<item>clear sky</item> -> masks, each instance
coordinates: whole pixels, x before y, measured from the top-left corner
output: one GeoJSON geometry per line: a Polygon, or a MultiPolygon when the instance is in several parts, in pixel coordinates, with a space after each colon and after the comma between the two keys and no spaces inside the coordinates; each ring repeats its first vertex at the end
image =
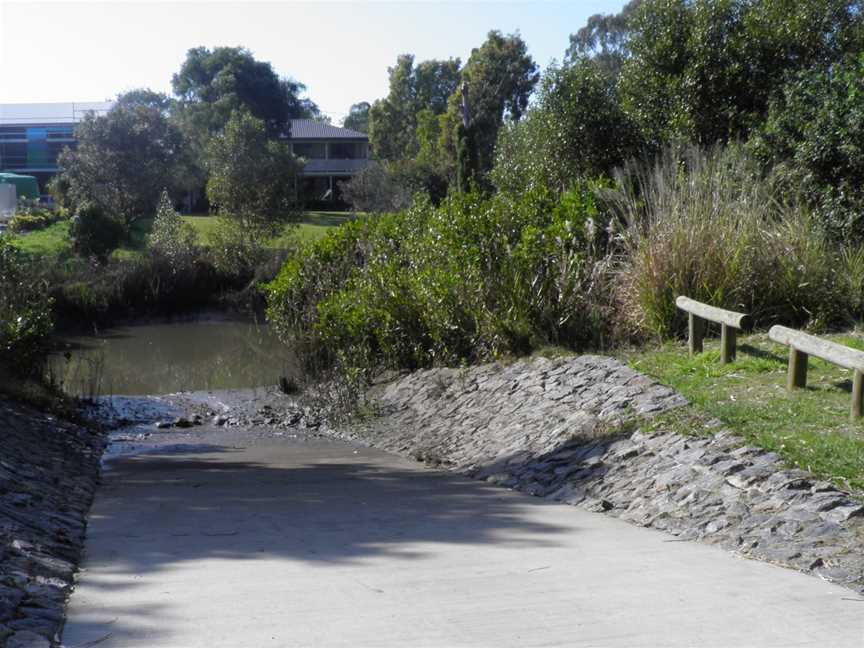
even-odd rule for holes
{"type": "Polygon", "coordinates": [[[547,0],[500,2],[325,2],[123,2],[23,2],[0,0],[0,103],[105,100],[131,88],[146,87],[170,93],[170,78],[179,68],[188,49],[198,46],[243,45],[259,59],[270,62],[278,74],[295,78],[308,86],[308,95],[338,124],[353,102],[373,101],[387,93],[387,70],[401,53],[414,53],[417,59],[460,57],[464,63],[472,48],[480,45],[491,28],[507,33],[519,30],[537,64],[544,68],[552,59],[562,59],[572,34],[593,14],[618,12],[626,0],[547,0]]]}

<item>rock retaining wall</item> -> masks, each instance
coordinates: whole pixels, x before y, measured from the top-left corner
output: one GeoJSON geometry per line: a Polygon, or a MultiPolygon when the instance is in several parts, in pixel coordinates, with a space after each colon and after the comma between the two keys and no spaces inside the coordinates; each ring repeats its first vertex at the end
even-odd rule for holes
{"type": "Polygon", "coordinates": [[[59,420],[51,416],[0,398],[0,646],[11,648],[45,648],[56,644],[62,623],[65,602],[71,588],[85,538],[85,518],[94,494],[99,474],[99,463],[103,447],[102,436],[91,429],[59,420]]]}
{"type": "Polygon", "coordinates": [[[342,435],[498,484],[626,519],[633,523],[667,531],[683,539],[704,541],[752,557],[813,573],[864,592],[864,507],[854,498],[804,471],[785,467],[778,456],[746,445],[743,440],[718,426],[715,435],[686,437],[672,432],[647,434],[636,426],[648,416],[685,404],[684,397],[608,357],[583,356],[558,360],[536,359],[507,366],[490,365],[464,370],[440,369],[421,371],[374,387],[370,394],[383,415],[373,423],[338,432],[342,435]]]}

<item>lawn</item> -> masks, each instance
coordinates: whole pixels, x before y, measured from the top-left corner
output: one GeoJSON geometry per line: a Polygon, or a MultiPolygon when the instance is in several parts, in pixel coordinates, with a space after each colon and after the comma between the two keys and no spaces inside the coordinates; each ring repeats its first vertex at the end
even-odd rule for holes
{"type": "MultiPolygon", "coordinates": [[[[719,364],[719,343],[706,340],[705,352],[691,359],[684,344],[678,343],[630,351],[622,355],[630,366],[680,391],[692,403],[689,407],[659,417],[654,426],[660,429],[673,429],[683,434],[702,435],[717,431],[710,419],[718,419],[749,442],[767,450],[776,452],[788,463],[830,479],[841,486],[864,489],[864,423],[849,421],[851,394],[851,372],[814,358],[810,358],[807,388],[790,393],[786,389],[787,348],[773,343],[763,333],[741,337],[736,361],[726,366],[719,364]]],[[[864,338],[857,332],[825,337],[864,351],[864,338]]]]}
{"type": "MultiPolygon", "coordinates": [[[[303,240],[315,240],[325,235],[328,230],[349,220],[353,217],[349,212],[306,211],[297,226],[289,225],[284,228],[281,234],[270,241],[268,245],[273,248],[285,247],[294,235],[303,240]]],[[[16,246],[28,253],[37,256],[69,253],[71,246],[68,221],[61,221],[41,230],[15,236],[12,241],[16,246]]],[[[152,219],[143,219],[133,226],[130,243],[115,252],[115,256],[122,257],[132,256],[143,249],[152,224],[152,219]]],[[[192,225],[201,244],[208,244],[218,220],[211,216],[183,216],[184,220],[192,225]]]]}

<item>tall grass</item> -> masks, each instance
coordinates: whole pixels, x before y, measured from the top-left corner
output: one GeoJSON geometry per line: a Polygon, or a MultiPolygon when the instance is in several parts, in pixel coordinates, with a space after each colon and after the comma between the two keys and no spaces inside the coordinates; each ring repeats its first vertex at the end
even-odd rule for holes
{"type": "Polygon", "coordinates": [[[695,148],[667,150],[651,164],[632,163],[616,173],[614,189],[603,194],[607,205],[625,225],[617,249],[621,270],[617,288],[623,323],[632,329],[666,337],[682,332],[685,316],[675,308],[675,298],[680,294],[721,307],[750,313],[759,326],[779,322],[822,329],[850,317],[851,295],[840,271],[843,255],[839,246],[831,242],[801,206],[785,203],[770,182],[760,177],[752,161],[736,146],[706,150],[695,148]]]}

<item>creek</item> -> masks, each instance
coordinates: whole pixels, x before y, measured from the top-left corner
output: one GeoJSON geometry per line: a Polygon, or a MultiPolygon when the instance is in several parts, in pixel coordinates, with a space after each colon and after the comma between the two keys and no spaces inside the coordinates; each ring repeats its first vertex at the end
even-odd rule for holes
{"type": "Polygon", "coordinates": [[[137,324],[102,330],[87,336],[64,337],[60,342],[60,350],[51,357],[49,369],[54,380],[62,384],[64,391],[75,396],[166,394],[181,391],[248,388],[276,384],[291,363],[289,350],[281,343],[267,325],[246,319],[207,316],[190,320],[137,324]]]}

